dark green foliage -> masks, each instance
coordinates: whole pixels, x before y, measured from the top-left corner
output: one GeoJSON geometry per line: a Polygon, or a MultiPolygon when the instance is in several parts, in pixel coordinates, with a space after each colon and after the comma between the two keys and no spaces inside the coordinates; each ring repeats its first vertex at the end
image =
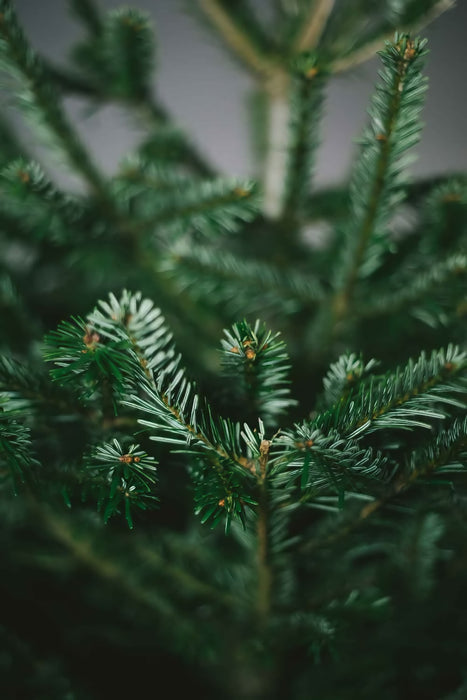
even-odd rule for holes
{"type": "Polygon", "coordinates": [[[378,85],[369,113],[371,122],[361,137],[361,153],[354,170],[350,185],[350,199],[351,221],[344,234],[345,241],[343,270],[337,269],[338,285],[342,285],[346,299],[352,293],[356,278],[373,274],[380,266],[380,258],[390,244],[387,228],[389,216],[404,197],[407,160],[404,153],[418,141],[421,126],[419,121],[426,85],[420,71],[421,58],[425,55],[424,48],[425,42],[414,41],[407,37],[396,35],[395,42],[380,53],[384,68],[380,73],[382,82],[378,85]]]}
{"type": "Polygon", "coordinates": [[[321,123],[324,79],[325,68],[319,64],[316,56],[312,54],[304,54],[295,60],[293,67],[294,79],[290,125],[288,162],[287,171],[289,178],[285,184],[285,193],[283,209],[285,218],[301,217],[311,189],[311,180],[314,168],[314,155],[319,143],[318,127],[321,123]]]}
{"type": "Polygon", "coordinates": [[[7,479],[11,481],[15,490],[17,489],[18,485],[26,480],[26,472],[29,472],[34,464],[34,460],[31,455],[32,453],[32,447],[29,430],[20,423],[4,414],[5,410],[2,405],[1,409],[2,413],[0,417],[0,461],[1,469],[0,473],[2,482],[7,479]]]}
{"type": "Polygon", "coordinates": [[[229,380],[227,390],[231,403],[241,403],[241,410],[244,416],[258,416],[268,425],[276,423],[278,419],[295,402],[289,398],[288,375],[289,366],[284,342],[278,338],[278,334],[273,334],[257,321],[253,327],[244,321],[235,324],[231,331],[224,331],[225,337],[222,341],[222,362],[225,375],[229,380]]]}
{"type": "Polygon", "coordinates": [[[26,229],[28,236],[42,238],[47,238],[52,242],[59,245],[73,237],[83,237],[83,227],[90,219],[86,211],[85,206],[78,198],[67,195],[57,189],[52,182],[48,179],[38,163],[15,159],[6,166],[0,173],[0,186],[5,202],[5,212],[26,229]]]}
{"type": "Polygon", "coordinates": [[[16,81],[16,99],[19,108],[38,125],[43,134],[65,154],[71,166],[86,177],[94,189],[101,192],[104,186],[97,170],[70,124],[63,109],[53,86],[48,78],[45,66],[30,47],[19,25],[9,0],[3,0],[0,4],[0,61],[2,69],[16,81]]]}
{"type": "Polygon", "coordinates": [[[68,191],[47,166],[27,154],[9,122],[0,119],[0,510],[2,522],[0,695],[6,698],[92,700],[152,693],[238,700],[353,700],[454,700],[465,697],[467,566],[462,555],[467,535],[466,175],[457,172],[410,181],[408,153],[419,139],[426,81],[422,74],[427,42],[410,33],[448,6],[447,1],[272,0],[267,20],[248,1],[204,0],[186,5],[205,19],[255,79],[263,166],[258,182],[217,174],[153,93],[156,41],[149,17],[135,7],[103,11],[94,0],[70,0],[70,8],[85,30],[79,44],[71,49],[72,68],[46,62],[32,49],[17,20],[13,0],[0,0],[0,56],[9,93],[82,181],[80,194],[68,191]],[[328,79],[378,52],[383,66],[349,181],[314,192],[313,177],[328,79]],[[146,131],[110,177],[103,174],[67,116],[62,100],[71,93],[90,100],[94,108],[116,102],[146,131]]]}
{"type": "Polygon", "coordinates": [[[157,500],[153,493],[155,481],[155,473],[154,458],[137,449],[139,445],[131,444],[125,450],[116,438],[112,443],[98,446],[94,450],[85,461],[86,474],[85,483],[89,481],[90,486],[98,492],[98,509],[102,510],[105,523],[113,515],[123,511],[129,527],[133,529],[133,521],[131,513],[131,507],[133,502],[137,508],[146,509],[148,504],[157,500]]]}
{"type": "Polygon", "coordinates": [[[87,6],[80,11],[81,18],[85,21],[90,33],[89,38],[75,49],[74,58],[79,67],[84,69],[87,78],[98,92],[120,99],[139,101],[143,99],[149,90],[149,82],[154,60],[153,34],[149,25],[149,18],[143,13],[131,8],[112,11],[101,18],[87,6]]]}

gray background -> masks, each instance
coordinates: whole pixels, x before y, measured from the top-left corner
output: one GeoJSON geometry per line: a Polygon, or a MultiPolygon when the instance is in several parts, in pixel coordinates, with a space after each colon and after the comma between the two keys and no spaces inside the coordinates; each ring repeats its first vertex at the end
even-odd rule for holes
{"type": "MultiPolygon", "coordinates": [[[[134,0],[124,3],[113,0],[100,0],[101,8],[108,9],[127,4],[147,11],[153,19],[158,39],[158,67],[154,86],[163,103],[170,109],[178,124],[187,131],[198,146],[221,171],[229,175],[250,176],[255,174],[255,164],[251,154],[248,123],[247,99],[253,87],[252,79],[222,49],[216,38],[187,11],[188,0],[134,0]]],[[[467,170],[467,142],[465,132],[467,125],[467,0],[458,0],[457,6],[444,14],[422,32],[429,38],[430,53],[427,66],[430,88],[424,115],[425,126],[417,160],[411,169],[414,175],[467,170]]],[[[355,148],[354,142],[366,120],[366,111],[379,64],[375,58],[355,70],[333,79],[328,91],[323,132],[323,143],[318,156],[317,181],[321,185],[341,180],[347,173],[355,148]]],[[[67,100],[67,109],[104,171],[111,173],[122,157],[137,141],[140,134],[127,113],[115,106],[90,113],[82,100],[67,100]]],[[[15,5],[26,32],[35,47],[51,59],[60,60],[66,57],[70,42],[81,37],[81,26],[70,16],[67,0],[16,0],[15,5]]]]}

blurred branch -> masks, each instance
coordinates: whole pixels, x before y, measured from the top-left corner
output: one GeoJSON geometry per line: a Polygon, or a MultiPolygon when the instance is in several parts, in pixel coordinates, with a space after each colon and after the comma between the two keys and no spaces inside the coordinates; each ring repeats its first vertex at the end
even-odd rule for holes
{"type": "Polygon", "coordinates": [[[281,70],[275,62],[261,53],[250,39],[246,33],[240,29],[232,17],[220,3],[216,0],[199,0],[199,5],[209,20],[222,36],[227,44],[250,69],[256,74],[263,78],[269,78],[281,70]]]}
{"type": "Polygon", "coordinates": [[[316,0],[310,9],[308,18],[304,23],[294,43],[293,50],[299,52],[312,49],[317,46],[325,28],[326,24],[335,4],[335,0],[316,0]]]}
{"type": "MultiPolygon", "coordinates": [[[[393,39],[394,34],[393,30],[362,46],[348,55],[334,61],[331,66],[331,72],[335,74],[340,73],[355,67],[360,64],[374,57],[377,51],[381,49],[385,41],[393,39]]],[[[409,31],[416,33],[425,26],[433,21],[441,14],[455,6],[455,0],[440,0],[437,4],[432,7],[420,21],[415,24],[400,28],[401,33],[409,31]]]]}

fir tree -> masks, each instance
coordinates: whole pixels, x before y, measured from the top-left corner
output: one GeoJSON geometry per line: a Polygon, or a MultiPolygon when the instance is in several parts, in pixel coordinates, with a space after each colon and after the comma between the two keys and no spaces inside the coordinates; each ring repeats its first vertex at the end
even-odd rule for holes
{"type": "Polygon", "coordinates": [[[0,53],[4,88],[50,149],[84,184],[79,192],[69,191],[24,149],[8,119],[1,120],[0,233],[3,254],[0,263],[0,466],[2,537],[1,691],[4,698],[89,700],[160,693],[178,697],[346,700],[356,698],[450,700],[467,697],[464,545],[467,534],[467,404],[466,289],[467,181],[464,173],[412,180],[409,163],[421,132],[427,47],[422,28],[453,3],[445,0],[271,1],[272,20],[266,24],[248,0],[193,0],[189,4],[258,82],[259,126],[264,133],[264,175],[257,182],[221,176],[178,127],[153,90],[156,35],[147,15],[133,7],[105,12],[92,0],[69,0],[84,35],[65,66],[52,65],[33,50],[17,18],[13,0],[0,0],[0,53]],[[349,181],[337,187],[314,188],[313,175],[328,80],[379,53],[381,69],[349,181]],[[62,100],[76,93],[98,105],[117,103],[146,125],[146,135],[110,177],[104,174],[67,116],[62,100]],[[324,221],[330,233],[320,247],[306,238],[307,226],[324,221]],[[403,231],[397,230],[397,212],[409,212],[403,231]]]}

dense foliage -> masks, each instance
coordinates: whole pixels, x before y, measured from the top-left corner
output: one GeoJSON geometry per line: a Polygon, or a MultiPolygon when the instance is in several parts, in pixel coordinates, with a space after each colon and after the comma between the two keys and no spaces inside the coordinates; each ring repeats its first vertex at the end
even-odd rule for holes
{"type": "Polygon", "coordinates": [[[5,698],[88,700],[150,692],[236,698],[345,700],[355,698],[450,700],[467,697],[466,617],[463,612],[467,565],[462,555],[467,529],[467,393],[466,300],[467,177],[461,172],[413,182],[408,167],[419,136],[427,83],[423,73],[427,44],[416,32],[452,3],[438,0],[369,1],[304,0],[271,2],[272,20],[265,23],[247,0],[191,0],[188,4],[224,41],[227,48],[258,81],[256,145],[263,158],[264,176],[256,182],[219,175],[178,128],[154,93],[155,37],[149,18],[135,7],[104,12],[91,0],[69,0],[83,33],[66,66],[52,65],[33,50],[18,21],[13,0],[0,0],[0,55],[4,88],[50,150],[84,184],[71,192],[21,145],[7,116],[0,123],[0,246],[0,508],[2,526],[0,690],[5,698]],[[314,189],[313,175],[328,80],[379,51],[381,70],[349,181],[331,188],[314,189]],[[105,175],[68,117],[63,99],[77,93],[99,107],[116,102],[147,127],[145,136],[112,176],[105,175]]]}

